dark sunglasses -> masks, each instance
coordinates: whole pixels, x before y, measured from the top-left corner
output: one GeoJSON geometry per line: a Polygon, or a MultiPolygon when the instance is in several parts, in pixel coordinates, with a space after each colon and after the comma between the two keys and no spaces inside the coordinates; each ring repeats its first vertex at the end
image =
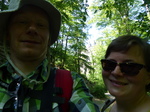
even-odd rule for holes
{"type": "Polygon", "coordinates": [[[18,94],[22,80],[22,78],[18,78],[20,79],[17,79],[10,83],[10,85],[8,87],[8,93],[11,97],[4,105],[2,112],[20,112],[19,109],[19,105],[18,94]]]}
{"type": "Polygon", "coordinates": [[[139,72],[143,67],[146,68],[145,66],[141,64],[128,62],[122,63],[118,63],[111,60],[106,59],[102,59],[101,62],[103,70],[108,71],[113,71],[116,67],[118,64],[120,67],[121,72],[125,74],[130,76],[134,76],[138,74],[139,72]]]}

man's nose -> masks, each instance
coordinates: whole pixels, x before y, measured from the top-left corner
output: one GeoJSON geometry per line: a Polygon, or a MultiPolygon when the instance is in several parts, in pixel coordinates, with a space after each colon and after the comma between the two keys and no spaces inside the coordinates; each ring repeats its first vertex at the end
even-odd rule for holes
{"type": "Polygon", "coordinates": [[[28,25],[27,32],[29,34],[37,34],[37,27],[35,23],[31,23],[28,25]]]}

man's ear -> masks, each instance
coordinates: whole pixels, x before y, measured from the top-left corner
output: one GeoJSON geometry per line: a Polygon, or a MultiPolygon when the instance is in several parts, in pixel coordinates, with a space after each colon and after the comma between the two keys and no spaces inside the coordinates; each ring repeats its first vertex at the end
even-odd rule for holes
{"type": "Polygon", "coordinates": [[[48,42],[48,46],[52,45],[50,43],[50,39],[48,42]]]}
{"type": "Polygon", "coordinates": [[[48,46],[51,46],[51,34],[49,35],[48,46]]]}
{"type": "Polygon", "coordinates": [[[10,37],[9,32],[7,35],[6,33],[5,40],[8,45],[10,42],[10,37]]]}

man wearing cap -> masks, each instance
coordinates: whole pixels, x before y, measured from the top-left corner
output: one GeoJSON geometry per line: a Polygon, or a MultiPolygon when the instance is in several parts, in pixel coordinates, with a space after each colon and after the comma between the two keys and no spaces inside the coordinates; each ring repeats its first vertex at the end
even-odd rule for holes
{"type": "MultiPolygon", "coordinates": [[[[44,103],[40,99],[42,99],[40,92],[36,91],[44,91],[44,88],[47,83],[51,77],[50,78],[53,68],[51,68],[49,63],[48,47],[54,43],[57,40],[60,28],[61,22],[61,17],[60,13],[53,5],[48,2],[44,0],[11,0],[10,2],[9,9],[4,11],[0,11],[0,39],[4,46],[5,55],[7,60],[8,61],[0,66],[0,112],[58,112],[62,111],[61,107],[58,108],[58,102],[50,104],[46,99],[44,103]]],[[[68,112],[99,112],[97,106],[92,103],[92,97],[89,92],[82,79],[77,74],[72,72],[73,86],[72,95],[69,102],[69,108],[68,112]]],[[[52,99],[49,94],[46,96],[46,90],[45,94],[46,98],[52,99]]],[[[52,97],[54,96],[52,93],[52,97]]]]}

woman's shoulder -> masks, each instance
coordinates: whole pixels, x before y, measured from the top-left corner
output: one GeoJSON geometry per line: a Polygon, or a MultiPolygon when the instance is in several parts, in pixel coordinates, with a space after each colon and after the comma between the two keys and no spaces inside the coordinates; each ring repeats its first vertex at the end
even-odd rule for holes
{"type": "Polygon", "coordinates": [[[101,108],[101,112],[110,112],[110,110],[112,106],[115,101],[115,99],[110,99],[106,100],[103,104],[101,108]]]}

